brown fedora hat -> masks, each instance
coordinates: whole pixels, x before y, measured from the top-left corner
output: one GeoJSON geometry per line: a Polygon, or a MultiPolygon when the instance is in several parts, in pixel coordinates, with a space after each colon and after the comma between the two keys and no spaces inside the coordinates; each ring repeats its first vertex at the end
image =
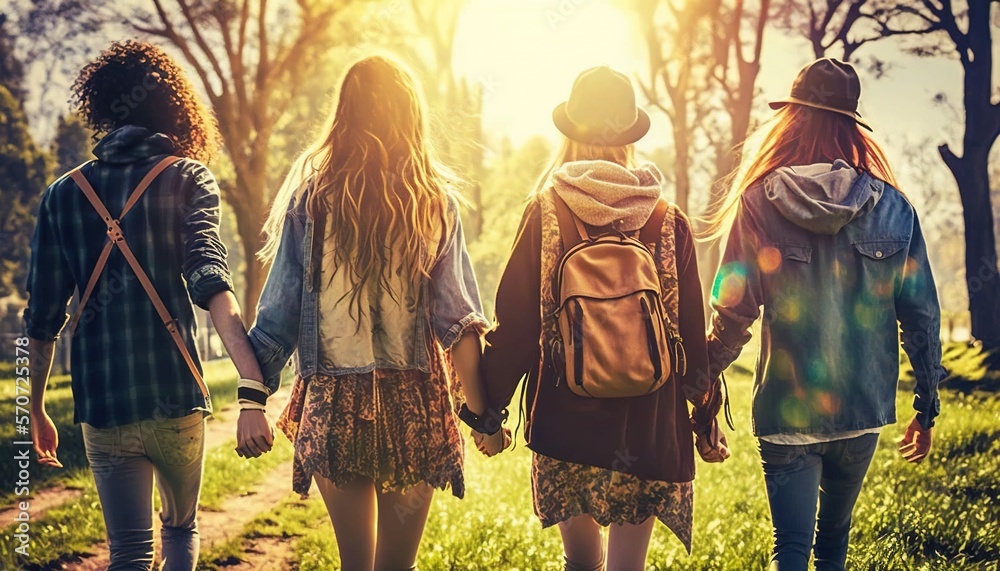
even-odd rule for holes
{"type": "Polygon", "coordinates": [[[555,108],[552,115],[556,126],[567,138],[580,143],[599,146],[622,146],[636,142],[649,131],[650,119],[647,113],[636,105],[634,88],[628,77],[606,66],[591,68],[580,74],[575,81],[568,100],[555,108]]]}
{"type": "Polygon", "coordinates": [[[794,82],[789,97],[768,103],[772,109],[779,109],[789,104],[802,105],[836,113],[852,118],[863,128],[872,131],[871,127],[862,119],[858,109],[861,89],[860,80],[852,65],[832,58],[821,58],[803,67],[794,82]]]}

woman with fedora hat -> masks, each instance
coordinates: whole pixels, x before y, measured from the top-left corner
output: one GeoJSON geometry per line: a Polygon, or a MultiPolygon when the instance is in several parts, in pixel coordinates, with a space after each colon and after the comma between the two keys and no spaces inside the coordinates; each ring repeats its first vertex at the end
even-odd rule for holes
{"type": "Polygon", "coordinates": [[[526,440],[533,451],[532,484],[535,511],[543,526],[558,525],[563,539],[566,570],[613,569],[643,569],[652,526],[658,518],[690,549],[691,536],[694,433],[698,435],[699,450],[707,461],[723,461],[729,454],[715,419],[721,400],[718,383],[708,383],[706,342],[701,290],[690,225],[685,215],[661,200],[663,174],[652,164],[636,165],[633,145],[649,130],[649,116],[637,106],[629,78],[604,66],[583,72],[574,84],[569,100],[555,109],[552,120],[565,137],[561,150],[530,199],[495,299],[497,327],[488,334],[483,369],[489,397],[495,411],[508,406],[523,375],[528,377],[522,392],[526,440]],[[643,396],[623,398],[587,398],[570,391],[559,363],[553,285],[555,267],[566,249],[561,239],[559,217],[568,215],[582,222],[589,237],[613,232],[633,237],[652,224],[653,248],[667,313],[675,316],[687,361],[686,374],[677,373],[661,388],[643,396]],[[601,536],[602,527],[609,527],[607,551],[601,536]],[[692,420],[686,403],[690,401],[695,408],[692,420]]]}
{"type": "Polygon", "coordinates": [[[850,64],[821,58],[801,70],[788,98],[770,104],[778,112],[758,151],[746,154],[742,175],[711,222],[711,233],[730,232],[716,284],[715,312],[709,342],[710,378],[718,378],[750,338],[749,329],[764,310],[753,403],[753,430],[758,439],[774,530],[771,570],[805,570],[812,553],[817,570],[844,570],[852,512],[883,426],[896,421],[895,401],[899,371],[899,331],[916,375],[914,416],[899,447],[906,460],[919,463],[930,451],[932,426],[939,409],[937,386],[945,374],[941,364],[939,305],[926,247],[914,208],[899,190],[882,149],[861,129],[872,130],[857,114],[861,82],[850,64]]]}

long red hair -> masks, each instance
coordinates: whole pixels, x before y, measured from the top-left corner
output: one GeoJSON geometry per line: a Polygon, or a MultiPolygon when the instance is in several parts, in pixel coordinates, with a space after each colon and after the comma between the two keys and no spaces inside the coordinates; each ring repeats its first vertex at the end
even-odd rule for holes
{"type": "Polygon", "coordinates": [[[710,239],[720,237],[728,228],[745,191],[778,168],[832,162],[841,159],[876,178],[898,187],[897,183],[884,152],[874,140],[851,118],[837,113],[790,103],[778,111],[755,152],[747,152],[740,167],[732,175],[729,191],[722,197],[705,221],[704,237],[710,239]]]}

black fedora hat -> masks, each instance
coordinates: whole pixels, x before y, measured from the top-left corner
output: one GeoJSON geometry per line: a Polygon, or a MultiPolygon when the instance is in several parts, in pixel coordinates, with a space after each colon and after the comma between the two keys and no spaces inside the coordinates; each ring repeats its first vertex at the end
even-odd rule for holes
{"type": "Polygon", "coordinates": [[[788,98],[768,103],[772,109],[779,109],[789,104],[803,105],[844,115],[850,117],[867,130],[872,131],[871,127],[862,119],[858,109],[861,89],[860,80],[852,65],[832,58],[821,58],[802,68],[794,82],[788,98]]]}
{"type": "Polygon", "coordinates": [[[601,146],[621,146],[636,142],[648,132],[650,121],[648,114],[636,105],[634,88],[628,77],[605,66],[590,69],[580,74],[575,81],[568,100],[554,108],[553,120],[557,128],[568,138],[579,143],[601,146]]]}

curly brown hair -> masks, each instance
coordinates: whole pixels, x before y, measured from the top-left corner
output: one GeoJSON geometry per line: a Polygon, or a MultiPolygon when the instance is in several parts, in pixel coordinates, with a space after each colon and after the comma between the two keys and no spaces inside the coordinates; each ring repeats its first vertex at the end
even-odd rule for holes
{"type": "Polygon", "coordinates": [[[191,83],[178,63],[158,46],[137,40],[127,40],[114,43],[81,70],[72,87],[73,95],[71,101],[80,115],[98,137],[125,125],[135,125],[169,136],[176,146],[180,155],[208,163],[219,148],[219,134],[215,117],[203,104],[191,83]]]}

